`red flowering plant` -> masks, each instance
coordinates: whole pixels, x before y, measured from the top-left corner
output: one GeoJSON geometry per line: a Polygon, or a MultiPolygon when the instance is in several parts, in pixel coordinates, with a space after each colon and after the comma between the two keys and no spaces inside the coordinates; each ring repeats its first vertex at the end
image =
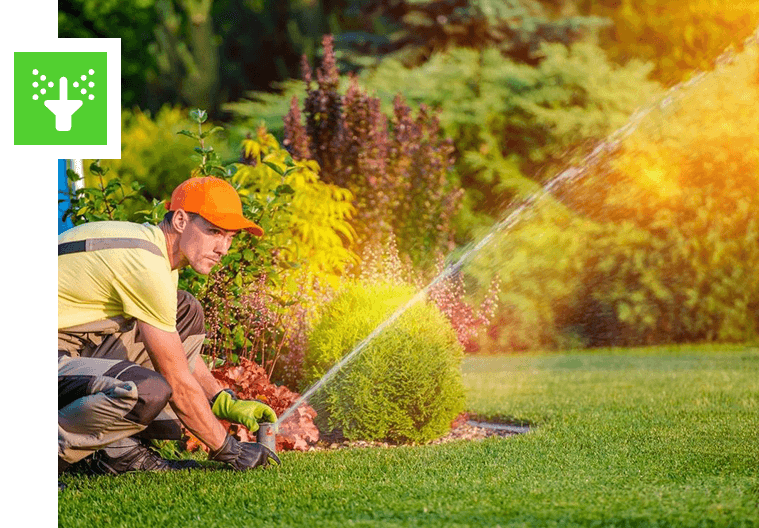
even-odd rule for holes
{"type": "Polygon", "coordinates": [[[409,259],[419,268],[432,264],[434,255],[453,249],[453,217],[459,211],[464,191],[452,181],[451,171],[454,163],[452,142],[444,137],[436,114],[422,104],[415,114],[399,93],[395,98],[391,115],[383,114],[380,98],[372,96],[360,87],[357,79],[352,77],[345,95],[339,94],[340,78],[333,48],[333,37],[327,34],[323,40],[324,60],[314,73],[304,57],[302,68],[306,91],[302,113],[296,97],[292,99],[289,114],[285,117],[284,144],[295,160],[315,160],[321,168],[321,178],[326,182],[350,190],[356,210],[352,223],[357,235],[354,245],[359,253],[367,247],[383,243],[391,235],[395,236],[400,254],[409,259]]]}
{"type": "MultiPolygon", "coordinates": [[[[482,331],[488,328],[496,314],[501,287],[499,276],[496,274],[479,305],[475,307],[473,303],[466,301],[467,297],[463,276],[461,272],[454,272],[445,277],[428,291],[428,298],[444,313],[451,323],[460,343],[464,346],[465,351],[469,353],[477,352],[479,348],[477,338],[482,331]]],[[[442,260],[438,264],[438,274],[445,272],[442,260]]]]}
{"type": "MultiPolygon", "coordinates": [[[[445,260],[439,256],[434,275],[439,276],[445,272],[449,274],[428,289],[427,299],[437,306],[450,322],[465,351],[471,353],[479,350],[478,337],[494,320],[498,305],[501,288],[500,277],[496,274],[478,304],[467,294],[463,272],[449,273],[445,270],[445,260]]],[[[420,290],[432,282],[431,277],[416,270],[408,260],[404,261],[399,254],[394,239],[391,235],[383,244],[379,244],[366,248],[362,255],[362,267],[357,277],[360,282],[366,284],[390,283],[411,285],[420,290]]]]}
{"type": "MultiPolygon", "coordinates": [[[[304,292],[306,285],[313,280],[306,275],[300,273],[300,285],[296,293],[288,294],[284,285],[277,288],[263,274],[234,302],[220,295],[217,302],[207,304],[213,308],[205,315],[210,335],[205,348],[215,366],[211,373],[226,388],[231,388],[242,399],[256,399],[267,403],[280,416],[301,396],[287,387],[296,386],[303,358],[303,352],[312,315],[316,305],[311,297],[307,298],[304,292]],[[235,323],[235,331],[246,337],[243,346],[235,352],[225,349],[224,330],[231,321],[235,323]],[[273,379],[286,384],[274,384],[273,379]]],[[[307,405],[301,405],[285,422],[277,423],[277,449],[306,450],[318,441],[319,433],[313,422],[317,412],[307,405]]],[[[224,423],[228,431],[242,441],[255,441],[255,437],[243,425],[224,423]]],[[[197,448],[197,441],[192,436],[187,448],[197,448]]],[[[211,288],[207,295],[217,295],[211,288]]]]}

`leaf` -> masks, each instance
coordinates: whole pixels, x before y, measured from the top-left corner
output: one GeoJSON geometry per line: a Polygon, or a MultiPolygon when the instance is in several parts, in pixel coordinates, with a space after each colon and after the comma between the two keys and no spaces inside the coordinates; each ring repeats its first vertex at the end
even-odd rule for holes
{"type": "Polygon", "coordinates": [[[101,166],[99,164],[99,160],[95,160],[94,162],[90,164],[89,169],[91,173],[95,174],[102,175],[105,173],[101,166]]]}
{"type": "Polygon", "coordinates": [[[282,176],[284,175],[284,171],[277,165],[268,161],[263,161],[263,163],[273,170],[278,174],[282,176]]]}
{"type": "Polygon", "coordinates": [[[199,138],[205,138],[224,130],[225,129],[221,126],[216,126],[211,129],[207,131],[202,133],[199,138]]]}
{"type": "Polygon", "coordinates": [[[66,172],[67,177],[69,181],[73,182],[82,179],[76,172],[71,169],[67,169],[66,172]]]}
{"type": "Polygon", "coordinates": [[[199,138],[198,134],[191,132],[187,130],[182,130],[176,133],[179,135],[184,135],[191,138],[195,139],[199,139],[199,138]]]}
{"type": "Polygon", "coordinates": [[[289,195],[295,194],[295,190],[289,185],[285,184],[282,184],[277,187],[274,192],[276,196],[279,196],[283,194],[291,194],[289,195]]]}

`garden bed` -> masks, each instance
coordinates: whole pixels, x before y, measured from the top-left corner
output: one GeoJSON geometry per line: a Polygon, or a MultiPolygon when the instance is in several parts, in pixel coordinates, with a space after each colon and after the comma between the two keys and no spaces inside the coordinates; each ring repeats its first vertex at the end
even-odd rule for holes
{"type": "MultiPolygon", "coordinates": [[[[465,440],[480,440],[494,436],[503,437],[508,437],[529,432],[531,427],[521,424],[502,423],[491,421],[482,420],[463,412],[454,422],[449,433],[438,439],[430,441],[427,445],[436,445],[465,440]]],[[[358,440],[352,441],[344,438],[337,434],[328,435],[322,434],[321,439],[314,445],[309,447],[307,451],[320,451],[351,448],[376,447],[387,448],[402,445],[389,442],[377,442],[358,440]]]]}

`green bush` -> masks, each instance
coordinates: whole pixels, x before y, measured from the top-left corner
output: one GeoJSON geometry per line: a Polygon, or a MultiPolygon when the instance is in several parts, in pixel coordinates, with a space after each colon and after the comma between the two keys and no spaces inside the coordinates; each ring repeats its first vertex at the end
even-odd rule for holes
{"type": "MultiPolygon", "coordinates": [[[[451,326],[442,313],[432,305],[420,302],[409,308],[401,317],[379,334],[316,393],[310,403],[318,412],[317,422],[322,430],[339,430],[347,439],[384,440],[395,442],[425,442],[441,436],[447,432],[453,419],[463,410],[464,396],[460,366],[463,351],[451,326]]],[[[331,302],[324,307],[321,317],[310,334],[304,363],[305,383],[312,383],[322,377],[330,367],[348,353],[388,317],[412,298],[415,292],[412,287],[386,284],[366,285],[355,283],[347,287],[331,302]]]]}

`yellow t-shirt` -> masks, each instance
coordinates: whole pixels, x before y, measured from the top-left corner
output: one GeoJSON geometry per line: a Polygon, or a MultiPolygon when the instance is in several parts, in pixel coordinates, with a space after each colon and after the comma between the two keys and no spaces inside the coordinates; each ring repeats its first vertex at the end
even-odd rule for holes
{"type": "Polygon", "coordinates": [[[176,330],[177,293],[178,271],[172,271],[168,257],[165,237],[161,229],[156,226],[126,222],[103,221],[84,224],[71,229],[59,235],[59,243],[90,239],[129,238],[146,240],[159,248],[162,256],[142,248],[112,248],[66,254],[58,257],[58,330],[101,320],[120,315],[135,318],[162,330],[171,332],[176,330]]]}

